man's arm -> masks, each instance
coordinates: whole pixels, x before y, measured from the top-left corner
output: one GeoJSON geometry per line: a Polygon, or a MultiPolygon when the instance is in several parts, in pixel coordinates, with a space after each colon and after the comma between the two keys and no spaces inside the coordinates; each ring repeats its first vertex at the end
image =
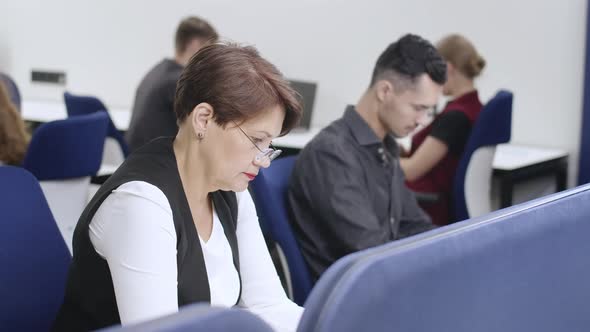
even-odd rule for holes
{"type": "Polygon", "coordinates": [[[402,215],[401,217],[398,238],[402,238],[406,237],[427,231],[437,227],[432,224],[430,217],[420,208],[413,192],[406,187],[404,177],[399,177],[396,183],[398,185],[400,194],[402,199],[402,215]]]}

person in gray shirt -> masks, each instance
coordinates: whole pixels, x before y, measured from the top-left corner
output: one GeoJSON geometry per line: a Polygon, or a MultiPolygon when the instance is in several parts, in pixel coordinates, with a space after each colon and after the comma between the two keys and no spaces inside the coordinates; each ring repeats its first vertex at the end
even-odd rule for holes
{"type": "Polygon", "coordinates": [[[130,123],[125,138],[129,146],[130,151],[133,151],[155,138],[162,136],[175,136],[178,130],[176,119],[173,108],[176,85],[183,69],[194,54],[205,45],[217,41],[218,35],[214,28],[206,21],[195,16],[183,19],[177,28],[175,39],[175,59],[164,59],[151,69],[142,80],[137,89],[130,123]]]}
{"type": "Polygon", "coordinates": [[[431,43],[416,35],[406,35],[389,45],[378,59],[374,69],[370,85],[355,106],[348,106],[341,118],[322,130],[299,154],[290,181],[288,196],[293,229],[305,259],[315,280],[334,262],[345,255],[434,228],[429,218],[418,206],[415,197],[405,186],[403,173],[399,163],[399,148],[394,138],[408,135],[427,119],[441,95],[443,85],[446,80],[446,64],[431,43]]]}

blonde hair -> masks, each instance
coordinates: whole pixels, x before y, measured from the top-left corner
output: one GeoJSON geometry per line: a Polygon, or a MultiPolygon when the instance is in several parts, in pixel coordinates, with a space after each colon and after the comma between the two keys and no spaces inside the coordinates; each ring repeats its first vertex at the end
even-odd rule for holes
{"type": "Polygon", "coordinates": [[[6,88],[2,82],[0,82],[0,161],[6,164],[13,165],[20,165],[25,155],[30,138],[20,114],[16,109],[16,106],[11,102],[6,88]]]}
{"type": "Polygon", "coordinates": [[[477,51],[471,42],[461,35],[456,34],[452,34],[439,41],[436,46],[438,51],[445,60],[449,62],[464,75],[469,78],[472,79],[480,75],[486,64],[485,60],[477,51]]]}

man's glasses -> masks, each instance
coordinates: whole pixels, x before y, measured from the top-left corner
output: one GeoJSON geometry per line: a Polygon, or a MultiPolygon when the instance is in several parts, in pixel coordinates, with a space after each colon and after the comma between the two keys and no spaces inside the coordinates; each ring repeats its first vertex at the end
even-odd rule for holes
{"type": "Polygon", "coordinates": [[[235,123],[234,123],[236,126],[248,139],[256,148],[259,152],[255,157],[257,161],[264,161],[267,157],[269,162],[271,162],[279,156],[282,152],[282,150],[276,149],[272,146],[272,142],[269,146],[269,148],[264,149],[260,149],[257,144],[253,141],[249,135],[244,132],[240,126],[235,123]]]}

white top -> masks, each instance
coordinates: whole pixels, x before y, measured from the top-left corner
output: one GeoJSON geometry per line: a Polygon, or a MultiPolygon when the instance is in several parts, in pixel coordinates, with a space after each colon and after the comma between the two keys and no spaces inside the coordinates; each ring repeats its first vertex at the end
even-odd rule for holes
{"type": "MultiPolygon", "coordinates": [[[[162,191],[148,182],[132,181],[122,185],[111,193],[100,206],[90,224],[90,239],[97,253],[107,261],[112,277],[119,314],[123,325],[147,320],[178,311],[177,284],[176,234],[170,204],[162,191]]],[[[258,315],[277,331],[295,331],[303,309],[287,298],[272,262],[259,226],[254,204],[248,191],[236,193],[238,205],[237,237],[242,283],[242,295],[238,305],[258,315]]],[[[239,292],[239,281],[232,257],[232,252],[218,217],[214,212],[213,230],[209,240],[205,243],[201,240],[210,289],[212,305],[230,307],[236,302],[239,292]]]]}

